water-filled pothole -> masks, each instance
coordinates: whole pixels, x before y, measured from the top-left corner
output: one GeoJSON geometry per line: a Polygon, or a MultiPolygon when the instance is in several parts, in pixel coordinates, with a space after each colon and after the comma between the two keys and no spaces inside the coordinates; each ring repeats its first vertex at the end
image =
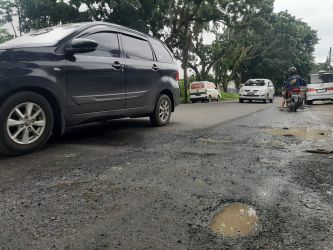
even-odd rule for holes
{"type": "Polygon", "coordinates": [[[244,236],[248,235],[252,233],[257,229],[258,223],[258,218],[255,210],[251,207],[245,204],[237,203],[233,203],[235,204],[230,204],[223,207],[222,211],[215,215],[212,222],[208,227],[214,232],[220,234],[226,237],[235,237],[244,236]]]}
{"type": "Polygon", "coordinates": [[[273,129],[267,129],[265,132],[272,135],[288,137],[292,138],[295,137],[306,139],[319,140],[325,139],[326,138],[330,136],[331,132],[325,130],[306,128],[275,128],[273,129]]]}

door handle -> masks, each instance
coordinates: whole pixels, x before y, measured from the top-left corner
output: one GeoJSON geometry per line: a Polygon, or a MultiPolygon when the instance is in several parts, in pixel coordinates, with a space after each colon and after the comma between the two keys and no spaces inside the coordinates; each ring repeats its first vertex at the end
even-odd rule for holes
{"type": "Polygon", "coordinates": [[[117,61],[113,63],[112,66],[113,68],[119,71],[120,70],[124,69],[124,65],[123,64],[119,64],[121,63],[117,61]]]}
{"type": "Polygon", "coordinates": [[[157,72],[159,69],[159,68],[155,63],[152,68],[153,71],[157,72]]]}

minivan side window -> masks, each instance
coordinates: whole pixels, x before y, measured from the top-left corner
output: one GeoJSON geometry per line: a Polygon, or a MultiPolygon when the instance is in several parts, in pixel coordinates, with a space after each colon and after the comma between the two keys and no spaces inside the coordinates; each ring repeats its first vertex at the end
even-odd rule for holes
{"type": "Polygon", "coordinates": [[[145,40],[143,40],[129,36],[125,35],[122,35],[121,38],[124,51],[125,55],[126,58],[140,60],[153,60],[153,54],[149,43],[145,40]]]}
{"type": "Polygon", "coordinates": [[[151,39],[151,43],[153,47],[155,53],[158,61],[160,62],[167,63],[171,63],[173,62],[173,58],[172,57],[165,47],[161,42],[154,39],[151,39]]]}
{"type": "Polygon", "coordinates": [[[118,37],[116,33],[106,32],[98,32],[100,33],[95,33],[84,37],[84,38],[93,40],[97,42],[98,46],[96,50],[92,52],[86,53],[84,55],[93,56],[109,57],[110,56],[120,58],[120,53],[118,37]]]}

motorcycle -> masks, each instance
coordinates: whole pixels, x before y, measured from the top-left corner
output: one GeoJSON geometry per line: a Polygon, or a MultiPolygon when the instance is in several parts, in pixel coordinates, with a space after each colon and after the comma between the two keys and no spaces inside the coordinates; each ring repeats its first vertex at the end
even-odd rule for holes
{"type": "Polygon", "coordinates": [[[288,97],[286,101],[287,105],[287,106],[290,112],[297,112],[297,109],[301,108],[303,105],[304,98],[302,93],[301,88],[297,87],[290,90],[289,89],[287,95],[288,97]]]}

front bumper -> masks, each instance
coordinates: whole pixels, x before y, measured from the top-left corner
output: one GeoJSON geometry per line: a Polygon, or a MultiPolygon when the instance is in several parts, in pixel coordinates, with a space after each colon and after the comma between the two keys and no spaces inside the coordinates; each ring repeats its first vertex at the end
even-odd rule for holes
{"type": "Polygon", "coordinates": [[[267,97],[268,96],[264,94],[260,95],[262,94],[258,95],[243,95],[241,93],[239,98],[245,100],[265,100],[267,97]]]}

